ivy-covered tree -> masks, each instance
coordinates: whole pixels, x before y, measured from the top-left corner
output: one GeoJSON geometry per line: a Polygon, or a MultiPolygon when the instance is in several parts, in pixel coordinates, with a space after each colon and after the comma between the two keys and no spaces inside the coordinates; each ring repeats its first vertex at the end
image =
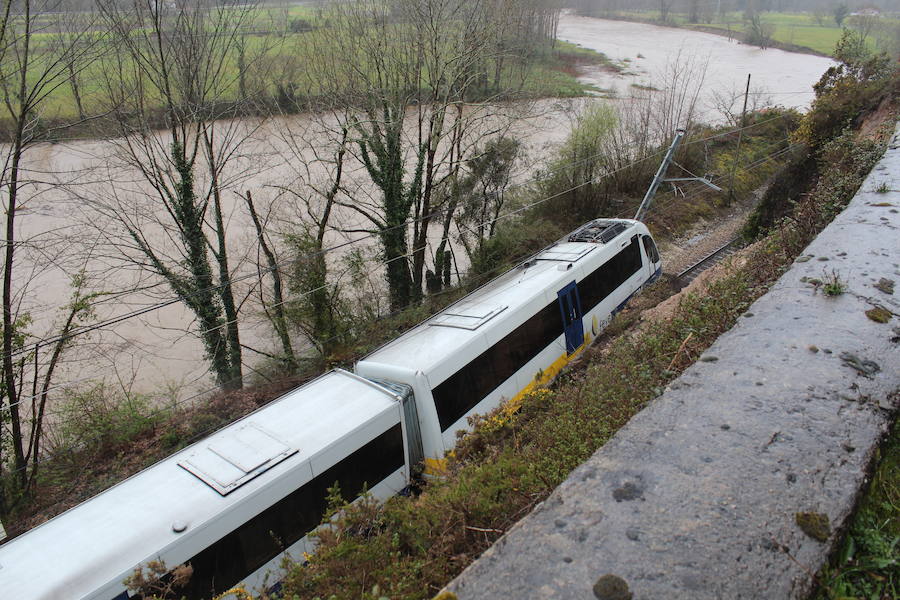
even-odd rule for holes
{"type": "Polygon", "coordinates": [[[98,5],[118,51],[110,69],[104,73],[103,92],[117,130],[112,142],[119,152],[111,159],[110,170],[122,168],[138,173],[143,184],[125,189],[115,183],[103,197],[86,199],[108,218],[109,229],[105,234],[121,257],[123,266],[149,271],[163,280],[196,318],[195,333],[202,342],[211,370],[219,387],[227,389],[242,387],[242,348],[232,260],[227,241],[225,196],[231,182],[224,179],[225,166],[240,155],[241,144],[254,132],[254,123],[233,118],[242,114],[247,86],[241,85],[244,72],[254,67],[242,49],[244,33],[253,16],[254,6],[211,6],[200,0],[191,0],[173,5],[162,0],[127,4],[104,0],[98,5]],[[233,64],[235,55],[244,57],[237,66],[233,64]]]}

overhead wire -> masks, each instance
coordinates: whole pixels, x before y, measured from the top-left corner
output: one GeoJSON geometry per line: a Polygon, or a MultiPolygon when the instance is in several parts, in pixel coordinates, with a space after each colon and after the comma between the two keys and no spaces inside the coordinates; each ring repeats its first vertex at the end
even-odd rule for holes
{"type": "MultiPolygon", "coordinates": [[[[593,178],[551,196],[540,199],[530,204],[474,226],[476,227],[488,225],[501,219],[513,216],[523,210],[553,199],[558,196],[569,192],[588,184],[597,182],[593,178]]],[[[703,184],[696,182],[695,185],[696,189],[692,188],[691,193],[683,196],[661,201],[656,203],[657,210],[670,207],[677,202],[682,202],[697,196],[701,193],[707,191],[703,184]]],[[[763,163],[773,159],[797,146],[799,144],[791,144],[763,157],[739,169],[740,171],[745,172],[753,169],[763,163]]],[[[382,266],[386,265],[395,260],[399,260],[412,257],[416,253],[416,249],[406,254],[391,258],[377,263],[382,266]]],[[[43,394],[37,394],[19,400],[13,403],[2,406],[0,410],[21,404],[42,395],[43,394]]],[[[603,218],[619,218],[632,213],[634,209],[630,207],[623,210],[616,214],[605,217],[603,218]]],[[[327,285],[322,285],[310,290],[306,290],[298,294],[299,297],[303,297],[327,287],[327,285]]],[[[653,157],[649,156],[629,164],[607,174],[607,176],[630,167],[639,162],[653,157]]],[[[297,296],[281,303],[267,306],[270,308],[292,301],[296,301],[297,296]]],[[[785,143],[787,139],[765,146],[768,148],[785,143]]],[[[315,344],[311,344],[300,350],[301,352],[315,348],[315,344]]],[[[236,321],[233,320],[216,326],[218,328],[231,324],[236,321]]],[[[446,241],[450,241],[450,235],[441,238],[436,242],[446,241]]],[[[400,312],[396,311],[380,318],[388,318],[400,312]]],[[[200,335],[215,329],[209,329],[193,335],[200,335]]],[[[67,384],[77,383],[91,378],[86,378],[67,384]]],[[[206,391],[213,391],[219,388],[219,385],[206,391]]],[[[503,266],[491,270],[489,273],[494,272],[503,266]]],[[[65,383],[55,387],[66,387],[65,383]]],[[[533,253],[527,253],[524,257],[531,255],[533,253]]],[[[326,342],[331,341],[336,338],[323,341],[326,342]]]]}
{"type": "MultiPolygon", "coordinates": [[[[399,228],[405,228],[428,219],[432,219],[443,214],[444,209],[438,209],[430,213],[394,226],[337,244],[319,251],[305,254],[271,266],[260,268],[255,272],[232,278],[229,282],[216,285],[199,291],[204,293],[215,292],[248,279],[256,279],[265,274],[303,260],[328,254],[361,242],[372,239],[399,228]]],[[[59,335],[29,343],[27,347],[12,351],[11,356],[16,357],[36,349],[114,325],[119,323],[181,302],[181,298],[172,298],[122,315],[118,315],[102,322],[79,328],[64,335],[59,335]]],[[[523,212],[530,208],[600,180],[664,153],[664,148],[603,175],[599,180],[590,180],[524,206],[511,213],[499,217],[486,224],[523,212]]],[[[783,117],[779,115],[771,118],[712,136],[686,142],[685,146],[750,129],[783,117]]],[[[601,151],[573,163],[566,163],[558,168],[579,165],[603,155],[601,151]]],[[[522,187],[538,182],[539,178],[534,178],[513,187],[522,187]]]]}
{"type": "MultiPolygon", "coordinates": [[[[617,173],[661,154],[662,150],[631,162],[617,169],[603,174],[599,179],[593,178],[551,195],[534,201],[511,211],[479,224],[482,226],[494,223],[502,219],[511,217],[540,204],[547,202],[584,186],[598,182],[617,173]]],[[[136,310],[131,312],[77,331],[68,336],[58,336],[56,340],[75,336],[80,334],[107,328],[118,323],[177,303],[181,300],[176,298],[155,305],[136,310]]],[[[316,256],[357,242],[357,240],[352,240],[317,253],[312,253],[299,259],[316,256]]],[[[379,263],[381,265],[386,265],[393,261],[411,257],[419,250],[414,250],[406,254],[395,257],[379,263]]],[[[19,350],[14,356],[35,350],[42,345],[38,343],[19,350]]],[[[35,395],[24,398],[0,408],[10,408],[40,395],[35,395]]],[[[300,297],[306,296],[326,286],[320,286],[314,289],[301,292],[300,297]]],[[[624,216],[632,210],[626,209],[620,213],[610,218],[624,216]]],[[[232,324],[234,320],[215,326],[218,328],[232,324]]],[[[450,241],[449,234],[438,241],[450,241]]],[[[761,123],[755,123],[744,128],[750,128],[761,123]]],[[[52,343],[55,339],[50,339],[45,344],[52,343]]],[[[271,267],[262,272],[271,271],[271,267]]],[[[254,278],[260,275],[254,273],[254,278]]],[[[591,157],[578,162],[583,162],[591,157]]]]}

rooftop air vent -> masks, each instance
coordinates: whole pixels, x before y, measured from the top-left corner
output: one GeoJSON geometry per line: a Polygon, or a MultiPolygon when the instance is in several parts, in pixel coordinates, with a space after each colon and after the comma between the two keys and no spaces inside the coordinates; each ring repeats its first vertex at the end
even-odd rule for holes
{"type": "Polygon", "coordinates": [[[177,464],[182,467],[224,496],[231,492],[298,451],[252,423],[248,423],[215,436],[177,464]]]}
{"type": "Polygon", "coordinates": [[[476,329],[506,309],[508,306],[493,306],[493,307],[475,305],[463,306],[451,307],[446,311],[436,316],[428,325],[437,326],[450,327],[471,330],[476,329]]]}

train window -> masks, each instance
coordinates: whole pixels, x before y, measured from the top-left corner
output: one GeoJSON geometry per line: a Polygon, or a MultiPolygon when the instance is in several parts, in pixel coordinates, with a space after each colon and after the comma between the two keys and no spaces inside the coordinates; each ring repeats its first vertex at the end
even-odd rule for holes
{"type": "Polygon", "coordinates": [[[537,355],[564,332],[557,301],[554,301],[487,350],[471,361],[432,390],[438,414],[441,430],[445,431],[495,389],[537,355]]]}
{"type": "Polygon", "coordinates": [[[324,491],[338,482],[343,498],[348,501],[354,499],[362,490],[364,485],[373,486],[404,465],[405,461],[401,425],[398,423],[386,432],[373,440],[315,478],[324,491]]]}
{"type": "Polygon", "coordinates": [[[643,235],[642,239],[646,253],[651,263],[655,264],[660,261],[660,256],[657,248],[653,239],[648,235],[643,235]]]}
{"type": "MultiPolygon", "coordinates": [[[[563,326],[558,304],[555,300],[489,349],[471,361],[432,390],[438,414],[441,430],[445,431],[454,423],[563,333],[563,326]]],[[[627,247],[592,273],[578,284],[583,306],[592,309],[640,269],[643,264],[638,236],[634,235],[627,247]]]]}
{"type": "Polygon", "coordinates": [[[337,482],[345,499],[352,500],[361,492],[364,485],[375,485],[404,465],[404,454],[401,425],[398,423],[304,485],[280,500],[187,561],[193,566],[193,574],[186,589],[177,591],[189,598],[208,598],[231,587],[301,539],[321,522],[325,512],[327,490],[337,482]]]}
{"type": "Polygon", "coordinates": [[[579,292],[586,312],[594,308],[641,268],[642,262],[638,240],[638,236],[634,236],[628,246],[578,283],[579,292]]]}

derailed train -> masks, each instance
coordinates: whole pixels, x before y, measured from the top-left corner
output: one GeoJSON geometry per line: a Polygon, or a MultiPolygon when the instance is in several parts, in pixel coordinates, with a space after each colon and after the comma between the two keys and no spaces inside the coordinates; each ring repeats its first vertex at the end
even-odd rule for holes
{"type": "Polygon", "coordinates": [[[492,410],[504,399],[513,401],[552,378],[598,334],[629,297],[661,274],[661,262],[655,243],[642,222],[601,218],[589,223],[357,362],[354,373],[342,370],[331,371],[0,547],[0,589],[5,597],[25,600],[69,598],[115,600],[130,598],[123,582],[137,566],[156,560],[171,566],[190,562],[194,572],[187,587],[177,591],[189,598],[208,598],[242,582],[249,590],[275,583],[285,551],[296,559],[313,547],[307,535],[321,522],[327,490],[337,482],[345,498],[354,499],[365,486],[379,500],[402,491],[419,465],[432,475],[441,472],[445,453],[455,445],[455,431],[468,428],[467,416],[492,410]]]}

